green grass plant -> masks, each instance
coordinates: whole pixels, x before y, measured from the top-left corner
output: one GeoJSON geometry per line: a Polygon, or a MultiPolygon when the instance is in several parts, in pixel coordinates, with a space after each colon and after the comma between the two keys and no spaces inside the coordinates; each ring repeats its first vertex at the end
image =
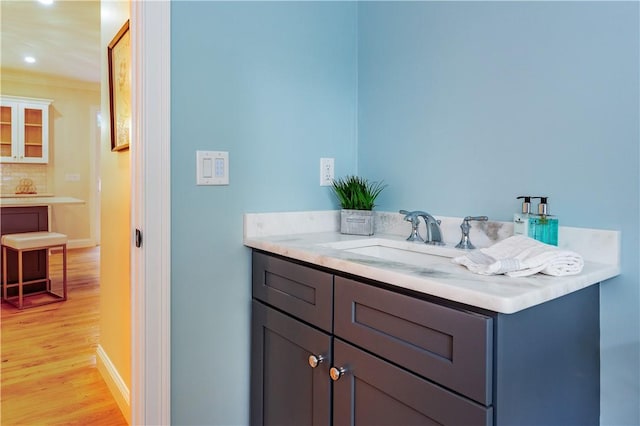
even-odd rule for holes
{"type": "Polygon", "coordinates": [[[375,201],[378,196],[387,185],[382,182],[370,182],[365,178],[349,175],[345,177],[333,180],[332,188],[343,209],[362,210],[372,210],[375,206],[375,201]]]}

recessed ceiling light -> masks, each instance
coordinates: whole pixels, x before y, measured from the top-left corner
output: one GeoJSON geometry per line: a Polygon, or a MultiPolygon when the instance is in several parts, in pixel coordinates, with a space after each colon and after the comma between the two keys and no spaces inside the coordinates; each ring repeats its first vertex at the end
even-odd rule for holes
{"type": "Polygon", "coordinates": [[[38,0],[41,4],[45,5],[49,5],[53,4],[54,0],[38,0]]]}
{"type": "Polygon", "coordinates": [[[24,61],[31,64],[36,62],[36,59],[32,56],[25,56],[24,61]]]}

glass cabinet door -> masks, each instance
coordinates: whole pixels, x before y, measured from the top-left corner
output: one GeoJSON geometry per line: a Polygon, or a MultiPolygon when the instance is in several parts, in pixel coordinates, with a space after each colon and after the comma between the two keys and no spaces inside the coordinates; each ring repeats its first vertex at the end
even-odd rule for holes
{"type": "Polygon", "coordinates": [[[17,104],[8,104],[0,106],[0,157],[9,159],[13,158],[16,154],[14,151],[14,142],[16,139],[17,125],[16,120],[17,116],[16,112],[17,104]]]}
{"type": "Polygon", "coordinates": [[[23,155],[25,159],[43,159],[43,111],[42,107],[33,108],[31,107],[24,107],[22,110],[24,138],[23,155]]]}

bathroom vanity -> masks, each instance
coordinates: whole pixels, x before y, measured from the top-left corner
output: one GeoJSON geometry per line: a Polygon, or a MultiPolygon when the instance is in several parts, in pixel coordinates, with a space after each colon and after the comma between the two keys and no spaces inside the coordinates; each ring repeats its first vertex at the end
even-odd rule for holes
{"type": "MultiPolygon", "coordinates": [[[[552,425],[599,424],[599,282],[619,274],[618,266],[588,261],[582,274],[571,277],[538,276],[519,278],[477,276],[444,256],[426,255],[421,262],[386,259],[349,250],[352,238],[332,232],[265,234],[263,225],[253,228],[245,216],[245,245],[252,247],[252,343],[251,424],[462,424],[495,425],[538,424],[552,425]]],[[[402,241],[401,236],[379,235],[360,238],[374,247],[383,239],[402,241]]]]}

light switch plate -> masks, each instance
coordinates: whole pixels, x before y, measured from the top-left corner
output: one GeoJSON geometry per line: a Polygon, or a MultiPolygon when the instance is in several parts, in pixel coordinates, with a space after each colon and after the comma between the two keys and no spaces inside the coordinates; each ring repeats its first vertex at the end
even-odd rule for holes
{"type": "Polygon", "coordinates": [[[196,185],[229,185],[229,156],[228,152],[218,151],[196,151],[196,185]]]}

